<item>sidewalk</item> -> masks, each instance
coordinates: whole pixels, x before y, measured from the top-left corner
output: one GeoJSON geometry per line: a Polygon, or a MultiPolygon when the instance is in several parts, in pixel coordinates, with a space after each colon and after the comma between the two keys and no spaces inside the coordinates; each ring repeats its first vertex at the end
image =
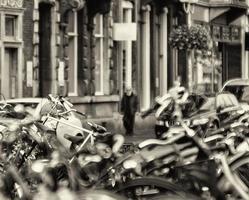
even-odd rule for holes
{"type": "Polygon", "coordinates": [[[154,130],[142,130],[144,131],[139,130],[139,132],[134,132],[136,133],[132,136],[125,136],[125,143],[138,143],[143,141],[147,139],[154,138],[155,138],[154,130]]]}
{"type": "MultiPolygon", "coordinates": [[[[127,143],[134,142],[136,143],[144,140],[150,138],[155,138],[154,132],[155,118],[153,114],[149,116],[144,119],[141,118],[140,113],[136,113],[134,132],[135,134],[132,136],[125,136],[126,140],[127,143]]],[[[125,130],[123,126],[122,115],[118,113],[113,113],[113,118],[97,118],[87,119],[87,121],[92,121],[98,124],[103,125],[108,129],[106,130],[116,133],[123,134],[124,136],[125,130]]]]}

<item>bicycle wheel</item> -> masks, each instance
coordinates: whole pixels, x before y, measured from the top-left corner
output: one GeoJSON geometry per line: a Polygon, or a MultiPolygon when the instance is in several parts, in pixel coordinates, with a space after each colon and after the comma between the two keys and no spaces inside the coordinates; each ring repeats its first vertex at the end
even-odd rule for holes
{"type": "MultiPolygon", "coordinates": [[[[230,163],[230,168],[236,180],[245,191],[249,191],[249,169],[249,157],[247,156],[245,157],[243,157],[235,161],[231,164],[230,163]]],[[[218,186],[221,190],[227,193],[232,192],[233,192],[233,190],[232,186],[227,180],[224,174],[222,174],[219,179],[218,186]]]]}
{"type": "Polygon", "coordinates": [[[124,197],[117,194],[114,194],[113,192],[102,190],[89,190],[82,192],[83,193],[77,195],[78,199],[81,200],[126,200],[128,199],[124,197]]]}
{"type": "Polygon", "coordinates": [[[116,190],[116,192],[125,196],[129,199],[138,200],[142,200],[156,198],[158,195],[167,193],[168,194],[174,194],[180,196],[178,197],[182,197],[181,194],[185,192],[183,188],[173,183],[169,182],[164,179],[156,177],[145,177],[141,178],[138,178],[126,183],[127,184],[123,185],[116,190]]]}
{"type": "Polygon", "coordinates": [[[175,194],[167,194],[159,195],[150,199],[151,200],[201,200],[202,198],[192,195],[193,194],[182,193],[181,195],[177,194],[179,195],[175,194]]]}

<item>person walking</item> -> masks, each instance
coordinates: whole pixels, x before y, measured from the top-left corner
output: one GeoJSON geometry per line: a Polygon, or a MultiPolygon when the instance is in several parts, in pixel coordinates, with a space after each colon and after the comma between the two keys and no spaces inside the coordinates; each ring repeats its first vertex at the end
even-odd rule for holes
{"type": "Polygon", "coordinates": [[[124,94],[121,101],[121,112],[123,115],[123,123],[124,127],[126,130],[126,135],[133,135],[134,133],[134,132],[135,114],[137,112],[138,106],[138,99],[136,95],[134,93],[132,87],[128,86],[127,86],[124,94]]]}

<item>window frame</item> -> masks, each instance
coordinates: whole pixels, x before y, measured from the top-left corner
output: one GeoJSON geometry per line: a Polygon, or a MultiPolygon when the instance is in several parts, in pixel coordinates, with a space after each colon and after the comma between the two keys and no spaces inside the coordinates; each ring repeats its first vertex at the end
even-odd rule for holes
{"type": "Polygon", "coordinates": [[[20,23],[21,18],[19,13],[13,12],[5,12],[2,14],[3,20],[2,19],[3,23],[3,28],[2,32],[3,40],[9,42],[20,42],[20,41],[22,37],[22,31],[21,27],[22,23],[20,23]],[[13,36],[9,35],[6,34],[6,18],[10,16],[14,18],[14,34],[13,36]]]}
{"type": "MultiPolygon", "coordinates": [[[[94,33],[96,44],[98,39],[100,44],[98,49],[95,48],[95,54],[96,56],[96,51],[99,51],[100,58],[99,61],[100,80],[99,84],[100,91],[96,91],[95,89],[95,95],[97,96],[104,95],[104,61],[105,63],[104,56],[104,36],[105,38],[104,31],[104,15],[99,13],[95,16],[94,21],[95,28],[94,33]],[[97,33],[95,32],[97,25],[98,27],[99,33],[97,33]],[[97,17],[99,17],[99,24],[97,24],[97,17]]],[[[95,63],[97,60],[95,56],[95,58],[95,63]]],[[[95,73],[95,77],[96,79],[96,75],[95,73]]],[[[95,83],[96,85],[96,80],[95,83]]],[[[95,64],[97,64],[96,62],[95,64]]],[[[96,89],[96,86],[95,87],[96,89]]]]}
{"type": "MultiPolygon", "coordinates": [[[[77,96],[78,94],[78,61],[78,28],[78,16],[77,11],[72,11],[73,23],[73,31],[71,31],[69,30],[67,34],[70,39],[68,40],[69,42],[71,38],[72,39],[74,44],[74,58],[73,56],[74,62],[74,78],[73,83],[74,87],[74,91],[68,92],[68,95],[71,96],[77,96]]],[[[70,79],[69,81],[71,81],[70,79]]],[[[69,88],[68,89],[69,91],[69,88]]]]}

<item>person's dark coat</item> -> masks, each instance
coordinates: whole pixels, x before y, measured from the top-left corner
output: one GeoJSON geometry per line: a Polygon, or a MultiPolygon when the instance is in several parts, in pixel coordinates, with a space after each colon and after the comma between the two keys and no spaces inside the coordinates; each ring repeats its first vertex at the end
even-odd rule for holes
{"type": "Polygon", "coordinates": [[[136,112],[138,108],[138,100],[137,96],[133,93],[129,96],[125,95],[127,94],[125,93],[122,99],[121,104],[121,112],[125,114],[123,115],[127,115],[130,116],[135,115],[136,112]]]}
{"type": "Polygon", "coordinates": [[[121,101],[121,111],[123,114],[123,124],[126,130],[126,134],[128,134],[132,135],[133,133],[134,126],[135,120],[135,114],[138,108],[138,99],[136,95],[132,93],[130,96],[126,95],[126,93],[125,93],[121,101]]]}

